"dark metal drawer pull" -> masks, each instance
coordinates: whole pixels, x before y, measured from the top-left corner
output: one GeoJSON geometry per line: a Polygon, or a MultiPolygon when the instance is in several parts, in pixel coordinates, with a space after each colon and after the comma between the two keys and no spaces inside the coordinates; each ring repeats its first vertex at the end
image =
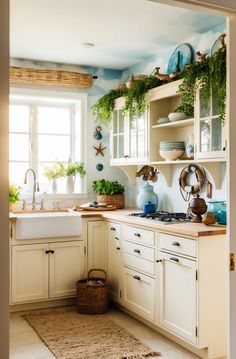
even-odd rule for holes
{"type": "Polygon", "coordinates": [[[116,231],[116,228],[114,227],[110,227],[110,230],[115,231],[116,231]]]}
{"type": "Polygon", "coordinates": [[[134,233],[134,236],[141,237],[141,234],[139,233],[134,233]]]}
{"type": "Polygon", "coordinates": [[[141,278],[139,276],[135,275],[132,277],[137,280],[140,280],[141,278]]]}
{"type": "Polygon", "coordinates": [[[50,253],[53,254],[54,254],[54,250],[50,250],[50,253]]]}
{"type": "Polygon", "coordinates": [[[119,240],[119,238],[117,237],[115,237],[115,240],[119,240]]]}
{"type": "Polygon", "coordinates": [[[116,247],[117,250],[120,250],[120,247],[116,247]]]}
{"type": "Polygon", "coordinates": [[[136,253],[139,253],[140,255],[140,250],[138,249],[134,249],[135,254],[136,253]]]}
{"type": "Polygon", "coordinates": [[[179,262],[179,259],[174,257],[170,257],[170,260],[177,262],[179,262]]]}
{"type": "Polygon", "coordinates": [[[45,254],[49,254],[51,252],[49,250],[45,250],[45,254]]]}
{"type": "Polygon", "coordinates": [[[157,261],[156,259],[156,263],[162,262],[162,259],[158,259],[157,261]]]}
{"type": "Polygon", "coordinates": [[[172,245],[175,246],[180,246],[180,243],[178,242],[172,242],[172,245]]]}

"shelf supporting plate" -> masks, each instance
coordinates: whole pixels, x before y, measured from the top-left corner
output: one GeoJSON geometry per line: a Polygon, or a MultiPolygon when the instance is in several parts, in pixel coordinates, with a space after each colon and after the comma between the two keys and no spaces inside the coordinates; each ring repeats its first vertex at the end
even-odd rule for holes
{"type": "Polygon", "coordinates": [[[169,188],[172,184],[172,168],[171,164],[155,164],[150,164],[159,171],[165,178],[166,182],[169,188]]]}
{"type": "Polygon", "coordinates": [[[221,163],[217,162],[204,162],[198,161],[210,174],[214,182],[215,188],[217,189],[221,189],[221,163]]]}
{"type": "Polygon", "coordinates": [[[136,180],[137,166],[135,165],[119,165],[118,167],[125,173],[128,178],[131,185],[136,185],[136,180]]]}

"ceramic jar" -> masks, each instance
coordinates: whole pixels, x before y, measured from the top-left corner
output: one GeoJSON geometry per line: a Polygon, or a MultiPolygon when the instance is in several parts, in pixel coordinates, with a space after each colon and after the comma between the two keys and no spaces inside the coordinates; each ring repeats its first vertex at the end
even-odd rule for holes
{"type": "Polygon", "coordinates": [[[155,204],[149,201],[149,202],[144,204],[143,209],[144,213],[154,213],[156,211],[156,207],[155,204]]]}
{"type": "Polygon", "coordinates": [[[188,158],[192,158],[194,155],[194,137],[193,133],[189,135],[188,142],[186,144],[186,150],[185,148],[186,155],[188,158]]]}
{"type": "Polygon", "coordinates": [[[227,223],[227,218],[226,203],[222,203],[224,204],[221,204],[221,208],[219,209],[217,214],[218,218],[218,224],[222,224],[226,225],[227,223]]]}
{"type": "Polygon", "coordinates": [[[157,195],[154,191],[154,187],[147,183],[140,189],[140,191],[137,197],[137,205],[139,209],[143,209],[144,205],[148,203],[149,202],[155,206],[155,212],[158,206],[158,199],[157,195]]]}
{"type": "Polygon", "coordinates": [[[225,201],[210,200],[212,201],[208,201],[208,207],[207,209],[208,211],[213,213],[217,219],[218,222],[219,219],[218,212],[221,208],[222,204],[225,204],[225,201]]]}

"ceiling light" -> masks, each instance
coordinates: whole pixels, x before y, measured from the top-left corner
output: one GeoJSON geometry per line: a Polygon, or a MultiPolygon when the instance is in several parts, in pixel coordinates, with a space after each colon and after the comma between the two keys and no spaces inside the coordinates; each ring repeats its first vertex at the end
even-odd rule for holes
{"type": "Polygon", "coordinates": [[[86,48],[91,48],[95,46],[95,44],[94,43],[84,42],[86,43],[81,43],[81,47],[86,48]]]}

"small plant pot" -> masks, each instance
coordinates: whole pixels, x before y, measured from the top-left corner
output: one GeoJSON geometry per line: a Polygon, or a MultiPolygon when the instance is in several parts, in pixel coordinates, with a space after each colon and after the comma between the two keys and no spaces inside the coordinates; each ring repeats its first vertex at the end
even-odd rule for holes
{"type": "Polygon", "coordinates": [[[112,205],[118,209],[120,209],[124,208],[125,204],[125,195],[123,194],[115,194],[113,195],[97,195],[97,201],[100,203],[105,203],[108,205],[112,205]]]}

